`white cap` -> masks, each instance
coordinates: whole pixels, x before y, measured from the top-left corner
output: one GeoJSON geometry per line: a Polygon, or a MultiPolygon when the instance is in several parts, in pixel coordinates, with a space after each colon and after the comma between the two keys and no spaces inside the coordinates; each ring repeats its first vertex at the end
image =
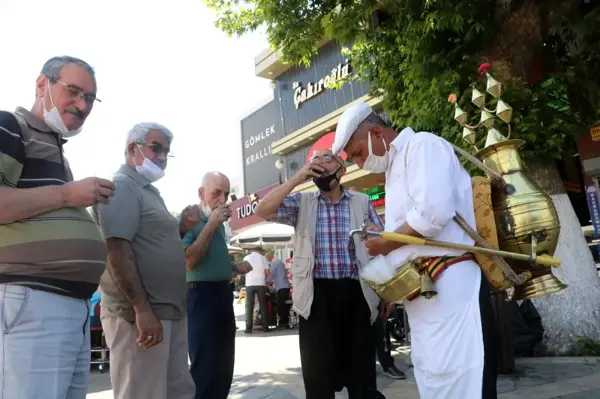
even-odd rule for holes
{"type": "Polygon", "coordinates": [[[360,124],[373,112],[371,106],[363,102],[358,102],[344,111],[338,122],[332,149],[333,155],[339,155],[342,151],[360,124]]]}

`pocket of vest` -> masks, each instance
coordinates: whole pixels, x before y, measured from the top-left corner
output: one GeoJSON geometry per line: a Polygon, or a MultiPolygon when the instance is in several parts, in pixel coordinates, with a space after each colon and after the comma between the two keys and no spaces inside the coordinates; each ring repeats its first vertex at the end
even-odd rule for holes
{"type": "Polygon", "coordinates": [[[310,257],[302,257],[294,256],[291,269],[292,274],[292,278],[296,277],[297,278],[307,278],[309,274],[310,270],[310,257]]]}

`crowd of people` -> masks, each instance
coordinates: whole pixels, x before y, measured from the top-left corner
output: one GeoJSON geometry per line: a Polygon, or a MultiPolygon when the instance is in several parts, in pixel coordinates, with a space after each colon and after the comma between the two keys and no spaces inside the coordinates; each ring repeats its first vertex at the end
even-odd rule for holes
{"type": "MultiPolygon", "coordinates": [[[[112,181],[95,177],[75,181],[62,149],[68,139],[79,133],[97,100],[95,71],[83,60],[66,56],[49,59],[37,79],[34,106],[29,110],[19,107],[15,112],[0,112],[0,308],[3,332],[0,336],[0,390],[6,398],[33,399],[84,399],[88,390],[90,366],[89,298],[100,288],[102,325],[110,351],[110,376],[115,399],[226,399],[232,385],[236,330],[230,282],[235,274],[246,275],[249,308],[257,295],[262,306],[266,284],[273,282],[283,305],[290,292],[284,265],[273,261],[267,277],[268,264],[255,251],[236,264],[230,261],[223,224],[230,218],[228,176],[210,171],[201,178],[197,204],[186,207],[176,219],[169,211],[154,183],[164,176],[174,135],[167,127],[154,123],[138,123],[128,132],[123,143],[125,159],[112,181]]],[[[391,310],[360,277],[360,269],[375,261],[398,264],[433,256],[456,257],[462,254],[440,249],[404,247],[375,236],[366,239],[348,234],[366,221],[377,231],[384,228],[367,195],[344,188],[340,181],[346,170],[342,149],[361,168],[386,175],[386,230],[469,244],[471,239],[450,222],[457,209],[474,225],[470,180],[446,141],[429,133],[415,134],[409,127],[398,133],[383,122],[366,104],[360,103],[346,110],[339,122],[333,149],[317,151],[305,167],[262,199],[255,212],[263,218],[295,227],[295,244],[292,265],[293,309],[299,316],[299,343],[306,399],[330,399],[345,387],[351,399],[382,399],[376,383],[376,350],[382,315],[391,310]],[[295,188],[312,179],[319,190],[313,193],[296,193],[295,188]]],[[[468,260],[449,265],[436,281],[438,296],[430,301],[420,297],[405,304],[412,331],[413,364],[420,395],[426,399],[496,398],[494,358],[490,348],[489,303],[484,278],[474,261],[468,260]]],[[[286,308],[280,308],[280,316],[285,326],[286,308]]],[[[268,330],[269,322],[263,312],[263,326],[268,330]]],[[[244,332],[252,332],[251,316],[244,332]]]]}

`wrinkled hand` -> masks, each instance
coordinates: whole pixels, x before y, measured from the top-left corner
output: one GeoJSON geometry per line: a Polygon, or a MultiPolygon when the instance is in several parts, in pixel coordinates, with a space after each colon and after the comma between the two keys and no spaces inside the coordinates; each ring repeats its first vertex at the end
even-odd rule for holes
{"type": "Polygon", "coordinates": [[[186,232],[190,230],[196,226],[200,221],[200,213],[201,211],[199,205],[190,205],[183,210],[181,214],[181,220],[180,222],[181,230],[186,232]]]}
{"type": "Polygon", "coordinates": [[[145,348],[149,348],[162,342],[163,340],[163,329],[160,321],[151,309],[140,312],[136,312],[136,326],[138,330],[138,336],[137,343],[139,347],[145,348]]]}
{"type": "Polygon", "coordinates": [[[249,262],[245,261],[238,263],[235,268],[236,272],[236,273],[244,275],[253,270],[253,269],[249,262]]]}
{"type": "Polygon", "coordinates": [[[378,236],[370,236],[365,241],[365,245],[370,256],[386,255],[390,253],[391,249],[389,245],[389,241],[382,238],[378,236]]]}
{"type": "Polygon", "coordinates": [[[115,186],[111,181],[95,177],[90,177],[85,179],[66,183],[63,187],[63,193],[64,201],[67,207],[81,208],[91,206],[98,203],[103,204],[108,204],[110,198],[115,195],[115,186]]]}
{"type": "Polygon", "coordinates": [[[322,161],[317,159],[313,159],[307,164],[302,167],[296,174],[293,179],[299,184],[303,183],[315,177],[319,177],[325,170],[322,161]]]}
{"type": "Polygon", "coordinates": [[[222,206],[217,206],[211,213],[209,218],[209,222],[216,223],[214,224],[220,225],[227,221],[231,216],[231,211],[229,206],[227,205],[220,205],[222,206]]]}

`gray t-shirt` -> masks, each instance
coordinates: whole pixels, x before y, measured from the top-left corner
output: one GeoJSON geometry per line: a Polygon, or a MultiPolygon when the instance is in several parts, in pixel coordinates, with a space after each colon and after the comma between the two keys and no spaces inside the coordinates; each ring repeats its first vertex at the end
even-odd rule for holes
{"type": "MultiPolygon", "coordinates": [[[[173,215],[168,211],[158,190],[134,170],[124,164],[114,178],[116,190],[108,205],[99,205],[94,208],[94,215],[102,230],[105,238],[121,238],[131,242],[140,277],[151,305],[158,318],[162,320],[178,320],[184,318],[186,313],[186,277],[184,249],[180,239],[178,223],[173,215]]],[[[135,315],[131,305],[116,286],[108,269],[104,273],[100,281],[102,316],[118,316],[134,322],[135,315]]]]}

